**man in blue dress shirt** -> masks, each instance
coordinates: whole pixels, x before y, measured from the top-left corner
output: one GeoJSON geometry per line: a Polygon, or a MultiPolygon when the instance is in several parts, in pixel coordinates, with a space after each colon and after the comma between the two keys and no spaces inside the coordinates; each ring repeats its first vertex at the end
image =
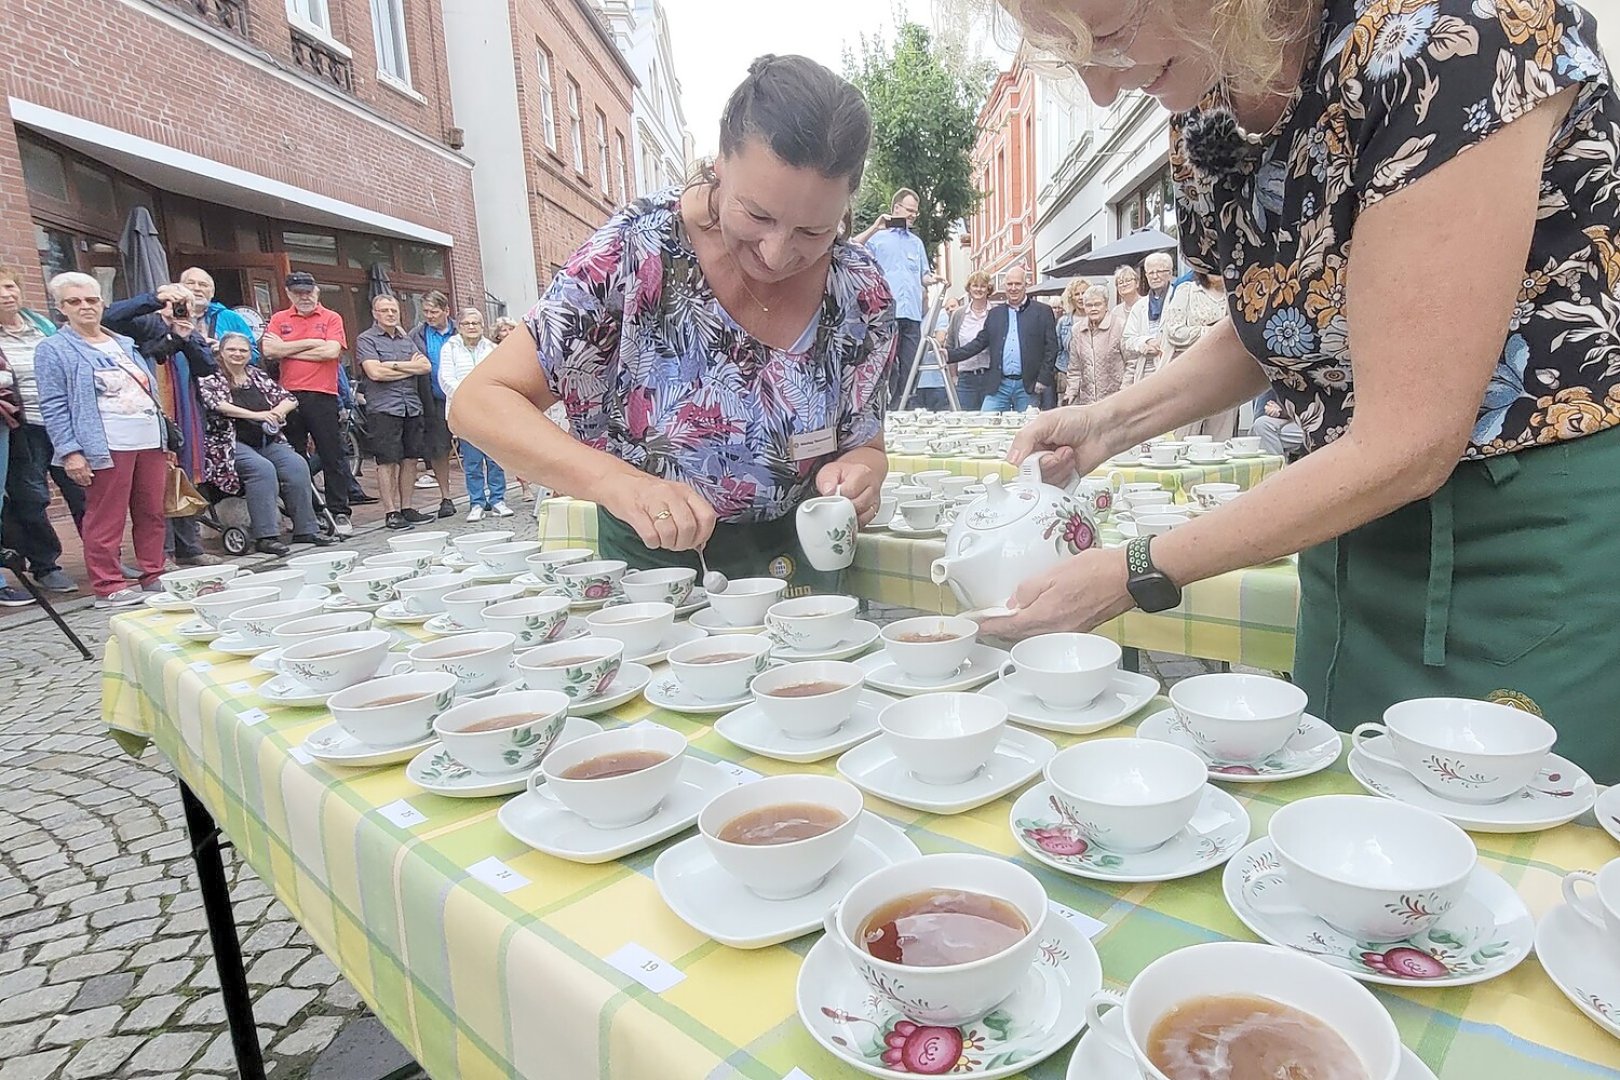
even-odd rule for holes
{"type": "Polygon", "coordinates": [[[878,218],[868,229],[854,238],[854,242],[864,245],[878,263],[894,298],[898,347],[896,364],[889,373],[890,407],[900,407],[899,396],[921,343],[921,322],[926,308],[926,288],[939,280],[932,272],[926,245],[911,229],[919,211],[919,197],[910,188],[900,188],[894,193],[889,214],[878,218]]]}
{"type": "Polygon", "coordinates": [[[1003,281],[1005,304],[989,311],[983,328],[976,337],[947,352],[947,363],[955,365],[982,352],[989,352],[991,373],[999,366],[1000,381],[986,380],[982,412],[1025,411],[1047,388],[1055,386],[1055,368],[1058,349],[1055,317],[1050,307],[1029,297],[1026,268],[1016,265],[1007,271],[1003,281]]]}

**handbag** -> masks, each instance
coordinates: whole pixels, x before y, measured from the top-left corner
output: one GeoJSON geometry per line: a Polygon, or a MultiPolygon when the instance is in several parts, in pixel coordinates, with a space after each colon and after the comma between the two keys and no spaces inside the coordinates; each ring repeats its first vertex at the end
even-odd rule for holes
{"type": "Polygon", "coordinates": [[[165,484],[164,509],[165,516],[170,518],[195,516],[208,508],[209,504],[182,469],[177,464],[168,464],[165,484]]]}

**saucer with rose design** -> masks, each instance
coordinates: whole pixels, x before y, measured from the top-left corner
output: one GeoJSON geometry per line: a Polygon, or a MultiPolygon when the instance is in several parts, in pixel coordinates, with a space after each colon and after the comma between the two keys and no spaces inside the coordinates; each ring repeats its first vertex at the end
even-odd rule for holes
{"type": "MultiPolygon", "coordinates": [[[[453,798],[476,798],[505,795],[523,791],[533,770],[523,769],[511,773],[487,774],[472,769],[455,759],[436,738],[427,748],[420,751],[406,766],[406,778],[427,792],[453,798]]],[[[583,737],[601,732],[602,726],[593,720],[570,716],[548,750],[583,737]]]]}
{"type": "Polygon", "coordinates": [[[815,1041],[845,1064],[871,1076],[908,1080],[919,1075],[946,1075],[988,1080],[1022,1073],[1062,1049],[1085,1025],[1086,1004],[1102,982],[1101,964],[1095,949],[1084,933],[1054,910],[1046,921],[1034,963],[1013,994],[983,1018],[959,1027],[936,1027],[915,1023],[885,1004],[862,979],[840,947],[823,936],[812,946],[800,969],[795,993],[799,1017],[815,1041]]]}
{"type": "MultiPolygon", "coordinates": [[[[1438,796],[1404,770],[1379,762],[1353,747],[1347,761],[1352,778],[1373,794],[1437,813],[1468,831],[1507,833],[1543,831],[1571,821],[1595,806],[1597,799],[1597,787],[1585,771],[1565,758],[1549,753],[1536,777],[1516,794],[1494,804],[1461,803],[1438,796]]],[[[1365,739],[1365,745],[1380,748],[1386,735],[1365,739]]]]}
{"type": "Polygon", "coordinates": [[[1594,814],[1600,826],[1616,841],[1620,841],[1620,785],[1609,786],[1598,799],[1594,807],[1594,814]]]}
{"type": "Polygon", "coordinates": [[[1033,858],[1064,873],[1097,880],[1121,882],[1158,882],[1193,876],[1225,863],[1247,843],[1251,826],[1247,812],[1233,796],[1212,785],[1205,785],[1197,808],[1187,826],[1160,847],[1141,853],[1118,853],[1085,840],[1082,825],[1062,805],[1051,785],[1043,782],[1028,789],[1014,804],[1008,817],[1016,842],[1033,858]]]}
{"type": "Polygon", "coordinates": [[[378,747],[359,741],[334,722],[319,729],[305,738],[303,748],[312,758],[327,763],[351,768],[372,767],[408,761],[426,748],[433,746],[438,741],[432,734],[398,747],[378,747]]]}
{"type": "Polygon", "coordinates": [[[1542,967],[1557,987],[1579,1010],[1611,1035],[1620,1038],[1620,968],[1611,960],[1612,950],[1601,947],[1603,932],[1598,932],[1567,904],[1558,904],[1545,915],[1536,931],[1535,950],[1542,967]]]}
{"type": "MultiPolygon", "coordinates": [[[[1269,837],[1261,837],[1241,850],[1226,866],[1222,882],[1225,897],[1235,914],[1250,930],[1269,943],[1311,955],[1360,981],[1395,986],[1438,988],[1470,985],[1493,979],[1510,971],[1529,954],[1535,937],[1535,924],[1528,910],[1511,885],[1495,873],[1476,864],[1457,903],[1428,929],[1400,941],[1371,943],[1337,929],[1306,912],[1277,914],[1258,911],[1250,902],[1251,882],[1282,865],[1269,837]]],[[[1264,891],[1271,902],[1289,902],[1287,878],[1266,877],[1253,887],[1264,891]]],[[[1420,900],[1413,899],[1413,910],[1421,913],[1420,900]]]]}
{"type": "Polygon", "coordinates": [[[1299,726],[1282,747],[1262,761],[1242,764],[1216,761],[1205,751],[1174,709],[1167,709],[1152,715],[1142,721],[1137,730],[1137,737],[1173,743],[1198,754],[1208,764],[1210,779],[1233,783],[1266,783],[1303,777],[1327,769],[1337,760],[1343,747],[1339,733],[1322,720],[1308,714],[1302,716],[1299,726]]]}

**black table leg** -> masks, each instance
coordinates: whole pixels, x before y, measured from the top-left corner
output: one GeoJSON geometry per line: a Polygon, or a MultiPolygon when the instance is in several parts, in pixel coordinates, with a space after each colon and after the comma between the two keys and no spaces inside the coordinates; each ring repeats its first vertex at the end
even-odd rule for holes
{"type": "Polygon", "coordinates": [[[224,1010],[229,1024],[239,1076],[244,1080],[264,1080],[265,1073],[230,895],[220,852],[220,831],[210,814],[184,781],[179,781],[179,787],[202,899],[214,953],[224,1010]]]}
{"type": "Polygon", "coordinates": [[[1135,673],[1141,673],[1141,664],[1140,651],[1134,647],[1123,647],[1122,652],[1122,666],[1125,670],[1135,673]]]}

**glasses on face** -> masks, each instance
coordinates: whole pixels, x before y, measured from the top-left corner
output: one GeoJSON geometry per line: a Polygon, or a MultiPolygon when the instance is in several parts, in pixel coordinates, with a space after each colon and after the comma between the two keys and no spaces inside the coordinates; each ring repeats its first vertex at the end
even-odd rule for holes
{"type": "Polygon", "coordinates": [[[1121,25],[1120,29],[1100,39],[1094,39],[1094,48],[1087,60],[1077,66],[1082,70],[1094,67],[1125,69],[1135,66],[1135,62],[1126,55],[1133,46],[1145,23],[1149,8],[1149,0],[1139,0],[1133,11],[1121,25]]]}
{"type": "Polygon", "coordinates": [[[99,305],[103,302],[101,297],[67,297],[58,302],[63,306],[75,308],[82,306],[94,306],[99,305]]]}

